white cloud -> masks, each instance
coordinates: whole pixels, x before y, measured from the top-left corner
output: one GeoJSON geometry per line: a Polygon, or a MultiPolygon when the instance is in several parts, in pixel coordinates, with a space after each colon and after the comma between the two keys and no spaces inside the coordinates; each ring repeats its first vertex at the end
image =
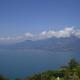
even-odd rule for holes
{"type": "Polygon", "coordinates": [[[80,38],[80,30],[75,31],[75,34],[74,35],[79,38],[80,38]]]}
{"type": "Polygon", "coordinates": [[[54,36],[58,38],[63,37],[61,38],[70,37],[74,32],[74,28],[72,27],[70,28],[65,28],[64,30],[56,31],[53,36],[54,36]]]}
{"type": "Polygon", "coordinates": [[[29,33],[25,33],[25,36],[29,37],[33,37],[33,34],[29,33]]]}
{"type": "Polygon", "coordinates": [[[53,30],[47,31],[43,31],[43,32],[39,34],[37,39],[44,39],[52,37],[61,38],[61,37],[64,38],[69,37],[74,34],[75,31],[73,27],[69,28],[66,27],[64,30],[55,31],[53,30]]]}
{"type": "Polygon", "coordinates": [[[76,37],[80,38],[80,30],[76,30],[72,27],[67,27],[62,30],[55,31],[55,30],[44,31],[37,35],[34,35],[30,33],[26,33],[23,35],[12,37],[1,37],[0,39],[0,43],[3,42],[11,43],[18,42],[26,40],[38,40],[50,38],[52,37],[61,38],[71,37],[72,35],[76,37]]]}
{"type": "Polygon", "coordinates": [[[3,43],[13,43],[20,42],[26,40],[32,40],[33,36],[31,33],[26,33],[23,35],[12,37],[0,37],[0,44],[3,43]]]}

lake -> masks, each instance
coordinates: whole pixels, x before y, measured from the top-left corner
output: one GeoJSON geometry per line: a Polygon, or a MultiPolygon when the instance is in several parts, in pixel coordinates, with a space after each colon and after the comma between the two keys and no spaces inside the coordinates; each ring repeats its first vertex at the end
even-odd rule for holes
{"type": "Polygon", "coordinates": [[[80,52],[76,52],[75,50],[75,52],[67,51],[59,51],[61,52],[57,51],[53,51],[37,50],[32,49],[30,50],[31,49],[27,50],[18,50],[20,49],[16,50],[2,49],[0,51],[0,75],[2,75],[7,76],[11,78],[20,77],[24,77],[29,76],[36,73],[41,72],[48,70],[57,69],[61,66],[67,65],[68,61],[72,58],[74,58],[78,60],[79,62],[80,60],[80,52]]]}

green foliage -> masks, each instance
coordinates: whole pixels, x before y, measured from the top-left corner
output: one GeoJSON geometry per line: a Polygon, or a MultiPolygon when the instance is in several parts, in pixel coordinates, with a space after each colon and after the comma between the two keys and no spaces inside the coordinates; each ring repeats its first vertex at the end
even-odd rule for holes
{"type": "Polygon", "coordinates": [[[80,64],[73,58],[69,61],[68,65],[69,63],[69,68],[71,68],[71,69],[78,66],[80,64]]]}
{"type": "Polygon", "coordinates": [[[41,80],[41,74],[36,74],[32,76],[24,79],[25,80],[41,80]]]}
{"type": "Polygon", "coordinates": [[[14,80],[21,80],[23,79],[17,78],[14,80]]]}
{"type": "Polygon", "coordinates": [[[79,64],[75,59],[71,59],[69,62],[68,66],[66,66],[62,68],[61,68],[58,70],[51,71],[53,70],[49,71],[48,71],[41,73],[41,74],[38,78],[36,74],[34,77],[31,77],[27,80],[58,80],[57,77],[59,77],[59,80],[80,80],[80,68],[79,64]]]}
{"type": "MultiPolygon", "coordinates": [[[[23,79],[17,78],[14,80],[80,80],[80,66],[78,62],[74,59],[71,59],[68,64],[68,66],[62,67],[60,69],[56,70],[50,70],[45,72],[39,73],[41,74],[36,74],[34,75],[23,79]]],[[[10,80],[2,76],[0,76],[0,80],[10,80]]]]}
{"type": "Polygon", "coordinates": [[[46,71],[48,72],[41,73],[41,79],[44,80],[51,80],[52,76],[53,78],[54,72],[52,71],[46,71]]]}
{"type": "Polygon", "coordinates": [[[9,80],[9,79],[4,77],[0,75],[0,80],[9,80]]]}

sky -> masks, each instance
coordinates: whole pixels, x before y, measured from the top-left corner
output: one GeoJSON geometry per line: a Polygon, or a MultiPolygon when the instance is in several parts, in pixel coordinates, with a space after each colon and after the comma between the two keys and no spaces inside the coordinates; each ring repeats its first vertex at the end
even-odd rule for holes
{"type": "Polygon", "coordinates": [[[74,29],[80,29],[80,0],[0,0],[0,37],[3,41],[2,37],[3,38],[7,37],[8,39],[10,38],[6,36],[8,36],[12,37],[17,36],[21,36],[27,33],[28,33],[27,35],[31,37],[33,33],[34,34],[39,34],[43,32],[43,31],[54,30],[59,30],[63,29],[62,30],[67,27],[70,28],[74,27],[74,29]]]}

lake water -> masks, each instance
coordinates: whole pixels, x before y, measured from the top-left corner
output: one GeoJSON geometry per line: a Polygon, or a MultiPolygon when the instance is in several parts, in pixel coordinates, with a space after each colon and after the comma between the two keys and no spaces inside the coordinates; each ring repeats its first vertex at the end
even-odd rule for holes
{"type": "Polygon", "coordinates": [[[7,76],[11,78],[20,77],[24,77],[40,72],[48,70],[56,69],[60,67],[60,66],[67,65],[68,61],[72,58],[76,58],[79,62],[80,60],[80,52],[76,52],[66,51],[63,52],[62,50],[61,52],[55,51],[56,52],[52,51],[38,50],[0,50],[0,75],[2,75],[7,76]]]}

